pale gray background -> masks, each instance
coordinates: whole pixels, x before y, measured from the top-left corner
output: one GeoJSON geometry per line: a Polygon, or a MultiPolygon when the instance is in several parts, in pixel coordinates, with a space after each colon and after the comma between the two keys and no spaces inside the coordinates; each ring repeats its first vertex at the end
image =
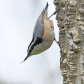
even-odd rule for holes
{"type": "MultiPolygon", "coordinates": [[[[38,17],[42,11],[48,1],[49,5],[48,14],[49,17],[55,10],[55,7],[53,3],[53,0],[0,0],[0,82],[4,82],[6,84],[62,84],[62,77],[60,71],[60,51],[58,46],[55,41],[54,41],[52,45],[49,49],[42,53],[38,55],[35,55],[27,59],[24,63],[20,64],[19,63],[26,57],[27,53],[27,48],[32,39],[32,36],[35,24],[38,17]]],[[[53,16],[53,17],[49,19],[53,20],[55,31],[56,38],[58,41],[59,37],[58,39],[59,30],[57,26],[57,21],[55,20],[56,16],[53,16]]]]}

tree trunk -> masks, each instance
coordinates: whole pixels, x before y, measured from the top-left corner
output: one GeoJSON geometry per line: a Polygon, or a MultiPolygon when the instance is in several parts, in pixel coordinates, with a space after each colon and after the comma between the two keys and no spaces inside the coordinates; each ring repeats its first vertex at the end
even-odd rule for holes
{"type": "Polygon", "coordinates": [[[60,8],[60,9],[58,13],[57,14],[56,18],[58,22],[59,32],[59,39],[60,55],[61,55],[60,60],[60,67],[63,78],[63,84],[84,84],[84,0],[54,0],[54,3],[56,7],[57,10],[59,6],[60,8]]]}

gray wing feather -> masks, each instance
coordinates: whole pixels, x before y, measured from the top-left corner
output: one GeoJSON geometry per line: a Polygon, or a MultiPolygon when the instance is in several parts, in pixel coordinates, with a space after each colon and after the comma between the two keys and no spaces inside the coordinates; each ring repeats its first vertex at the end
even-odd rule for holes
{"type": "Polygon", "coordinates": [[[33,35],[35,38],[40,37],[40,39],[43,35],[44,31],[44,24],[43,19],[43,15],[42,12],[38,19],[35,26],[34,30],[33,35]]]}
{"type": "Polygon", "coordinates": [[[39,37],[40,39],[43,35],[44,31],[44,23],[43,19],[44,15],[47,15],[48,3],[48,1],[46,5],[46,6],[43,10],[40,16],[39,16],[34,29],[33,35],[35,38],[39,37]]]}

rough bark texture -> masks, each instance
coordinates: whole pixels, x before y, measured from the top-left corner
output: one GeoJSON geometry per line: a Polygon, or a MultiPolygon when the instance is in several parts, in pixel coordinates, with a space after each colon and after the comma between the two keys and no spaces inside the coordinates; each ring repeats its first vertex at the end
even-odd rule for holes
{"type": "Polygon", "coordinates": [[[54,0],[54,3],[56,7],[57,10],[59,6],[60,8],[60,9],[58,13],[57,12],[56,20],[58,21],[59,33],[60,53],[61,57],[60,58],[60,67],[63,78],[63,84],[84,84],[84,0],[54,0]]]}

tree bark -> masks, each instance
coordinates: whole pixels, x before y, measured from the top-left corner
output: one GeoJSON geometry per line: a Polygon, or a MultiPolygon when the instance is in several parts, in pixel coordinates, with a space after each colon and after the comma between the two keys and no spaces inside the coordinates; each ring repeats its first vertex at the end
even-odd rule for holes
{"type": "Polygon", "coordinates": [[[60,9],[57,14],[56,19],[58,21],[59,33],[59,39],[60,55],[61,55],[60,60],[60,67],[63,78],[63,84],[84,84],[84,0],[54,0],[54,3],[56,7],[57,10],[59,6],[60,8],[60,9]]]}

